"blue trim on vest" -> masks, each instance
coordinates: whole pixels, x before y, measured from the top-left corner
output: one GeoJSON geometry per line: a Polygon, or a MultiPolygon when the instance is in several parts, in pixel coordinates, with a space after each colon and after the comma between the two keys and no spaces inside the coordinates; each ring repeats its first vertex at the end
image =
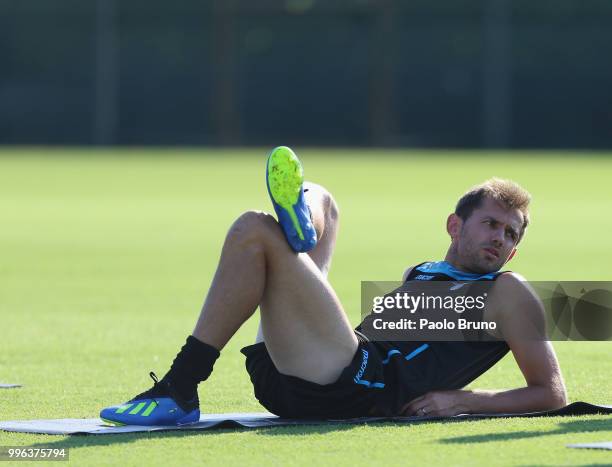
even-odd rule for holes
{"type": "Polygon", "coordinates": [[[455,268],[446,261],[440,261],[438,262],[428,262],[415,268],[417,271],[429,274],[444,274],[456,280],[467,281],[472,281],[486,279],[493,280],[500,273],[490,273],[482,275],[475,273],[469,273],[461,271],[455,268]]]}
{"type": "MultiPolygon", "coordinates": [[[[414,350],[405,357],[404,356],[405,360],[410,360],[425,350],[429,347],[429,344],[423,344],[414,350]]],[[[393,349],[388,352],[387,356],[388,357],[381,362],[385,365],[389,363],[390,359],[393,355],[401,355],[400,351],[396,349],[393,349]]]]}
{"type": "Polygon", "coordinates": [[[405,357],[405,360],[410,360],[425,350],[429,347],[429,344],[424,344],[414,350],[409,354],[405,357]]]}
{"type": "Polygon", "coordinates": [[[364,380],[357,380],[359,381],[354,381],[358,384],[363,385],[367,387],[378,388],[384,388],[385,386],[385,384],[384,383],[376,382],[371,382],[364,380]]]}
{"type": "Polygon", "coordinates": [[[401,353],[399,350],[393,349],[394,350],[390,350],[387,355],[387,358],[382,361],[383,364],[388,364],[391,356],[398,354],[402,354],[401,353]]]}

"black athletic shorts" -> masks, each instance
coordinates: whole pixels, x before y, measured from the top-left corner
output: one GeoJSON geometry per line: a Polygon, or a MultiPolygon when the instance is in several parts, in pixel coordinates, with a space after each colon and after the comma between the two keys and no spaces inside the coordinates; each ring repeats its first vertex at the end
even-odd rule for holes
{"type": "Polygon", "coordinates": [[[246,366],[254,387],[255,396],[266,409],[280,416],[288,418],[352,418],[371,415],[382,416],[400,415],[406,404],[415,398],[430,391],[460,389],[485,372],[505,355],[510,349],[505,342],[371,342],[360,332],[356,331],[359,341],[358,349],[351,363],[345,368],[337,381],[327,385],[320,385],[295,377],[281,374],[274,365],[264,343],[255,344],[241,349],[246,358],[246,366]]]}
{"type": "Polygon", "coordinates": [[[255,396],[268,411],[285,418],[312,418],[343,419],[367,416],[372,414],[378,398],[384,387],[384,378],[381,357],[374,344],[360,338],[358,349],[351,363],[345,368],[336,382],[325,385],[316,384],[297,377],[282,374],[276,368],[263,342],[245,347],[240,351],[246,356],[246,367],[253,384],[255,396]]]}

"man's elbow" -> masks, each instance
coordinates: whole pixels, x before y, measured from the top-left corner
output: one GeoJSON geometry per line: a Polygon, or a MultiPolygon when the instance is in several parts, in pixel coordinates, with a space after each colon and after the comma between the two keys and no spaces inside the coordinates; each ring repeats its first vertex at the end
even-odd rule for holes
{"type": "Polygon", "coordinates": [[[550,404],[550,410],[558,409],[564,407],[568,404],[567,393],[565,386],[562,380],[558,380],[553,384],[548,387],[549,396],[547,398],[550,404]]]}
{"type": "Polygon", "coordinates": [[[534,388],[534,402],[537,407],[537,410],[544,411],[554,410],[567,406],[567,394],[563,379],[556,379],[550,382],[528,385],[534,388]]]}
{"type": "Polygon", "coordinates": [[[555,399],[557,407],[557,408],[561,408],[567,406],[568,402],[567,394],[564,387],[557,395],[555,399]]]}
{"type": "Polygon", "coordinates": [[[548,398],[549,406],[546,410],[553,410],[558,409],[564,407],[568,404],[567,398],[567,394],[563,391],[559,392],[556,391],[551,394],[550,398],[548,398]]]}

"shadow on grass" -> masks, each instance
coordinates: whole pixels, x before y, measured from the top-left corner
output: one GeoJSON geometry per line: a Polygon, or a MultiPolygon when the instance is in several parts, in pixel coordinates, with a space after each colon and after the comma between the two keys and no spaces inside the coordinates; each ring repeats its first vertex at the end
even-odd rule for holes
{"type": "MultiPolygon", "coordinates": [[[[198,437],[222,436],[240,433],[253,433],[263,436],[300,436],[314,434],[323,434],[341,431],[349,431],[359,427],[368,426],[405,427],[414,424],[394,423],[374,423],[364,424],[301,425],[291,426],[248,428],[229,428],[202,430],[159,431],[154,432],[124,433],[97,435],[73,435],[56,440],[50,438],[50,442],[41,442],[22,447],[35,448],[75,448],[127,444],[141,440],[198,437]]],[[[578,420],[567,422],[561,422],[556,430],[550,431],[526,431],[506,433],[473,435],[456,437],[439,440],[444,444],[478,443],[515,440],[562,434],[573,433],[608,431],[612,429],[612,420],[578,420]]],[[[438,420],[433,423],[453,424],[463,422],[463,420],[438,420]]]]}
{"type": "Polygon", "coordinates": [[[300,436],[312,434],[324,434],[337,431],[348,431],[360,425],[345,425],[337,424],[332,425],[284,426],[280,427],[242,428],[215,429],[209,430],[186,430],[107,434],[99,435],[69,435],[55,441],[55,435],[50,435],[50,441],[20,446],[24,448],[52,448],[52,449],[89,447],[126,444],[141,440],[156,439],[221,436],[238,433],[252,433],[276,436],[300,436]]]}
{"type": "MultiPolygon", "coordinates": [[[[609,467],[611,463],[590,463],[586,464],[571,464],[572,466],[577,467],[609,467]]],[[[525,465],[521,465],[520,467],[541,467],[544,465],[542,464],[529,464],[525,465]]],[[[556,466],[556,463],[552,465],[556,466]]]]}
{"type": "Polygon", "coordinates": [[[455,437],[441,440],[441,443],[451,444],[478,443],[515,440],[553,435],[588,432],[608,431],[612,430],[612,419],[606,419],[604,420],[578,420],[559,423],[557,429],[550,431],[524,431],[505,433],[485,434],[455,437]]]}

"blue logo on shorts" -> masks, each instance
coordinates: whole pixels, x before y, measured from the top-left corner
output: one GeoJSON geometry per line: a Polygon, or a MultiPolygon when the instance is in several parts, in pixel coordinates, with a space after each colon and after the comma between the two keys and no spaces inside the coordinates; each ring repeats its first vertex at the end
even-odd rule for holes
{"type": "Polygon", "coordinates": [[[367,367],[369,354],[364,348],[361,349],[363,357],[361,365],[359,370],[354,378],[354,382],[361,385],[365,386],[369,388],[378,388],[380,389],[385,387],[385,384],[381,382],[372,382],[361,379],[364,374],[367,367]]]}
{"type": "Polygon", "coordinates": [[[368,360],[368,352],[364,349],[360,349],[362,350],[363,358],[360,368],[356,375],[354,379],[355,383],[360,383],[361,378],[363,375],[367,366],[368,360]]]}

